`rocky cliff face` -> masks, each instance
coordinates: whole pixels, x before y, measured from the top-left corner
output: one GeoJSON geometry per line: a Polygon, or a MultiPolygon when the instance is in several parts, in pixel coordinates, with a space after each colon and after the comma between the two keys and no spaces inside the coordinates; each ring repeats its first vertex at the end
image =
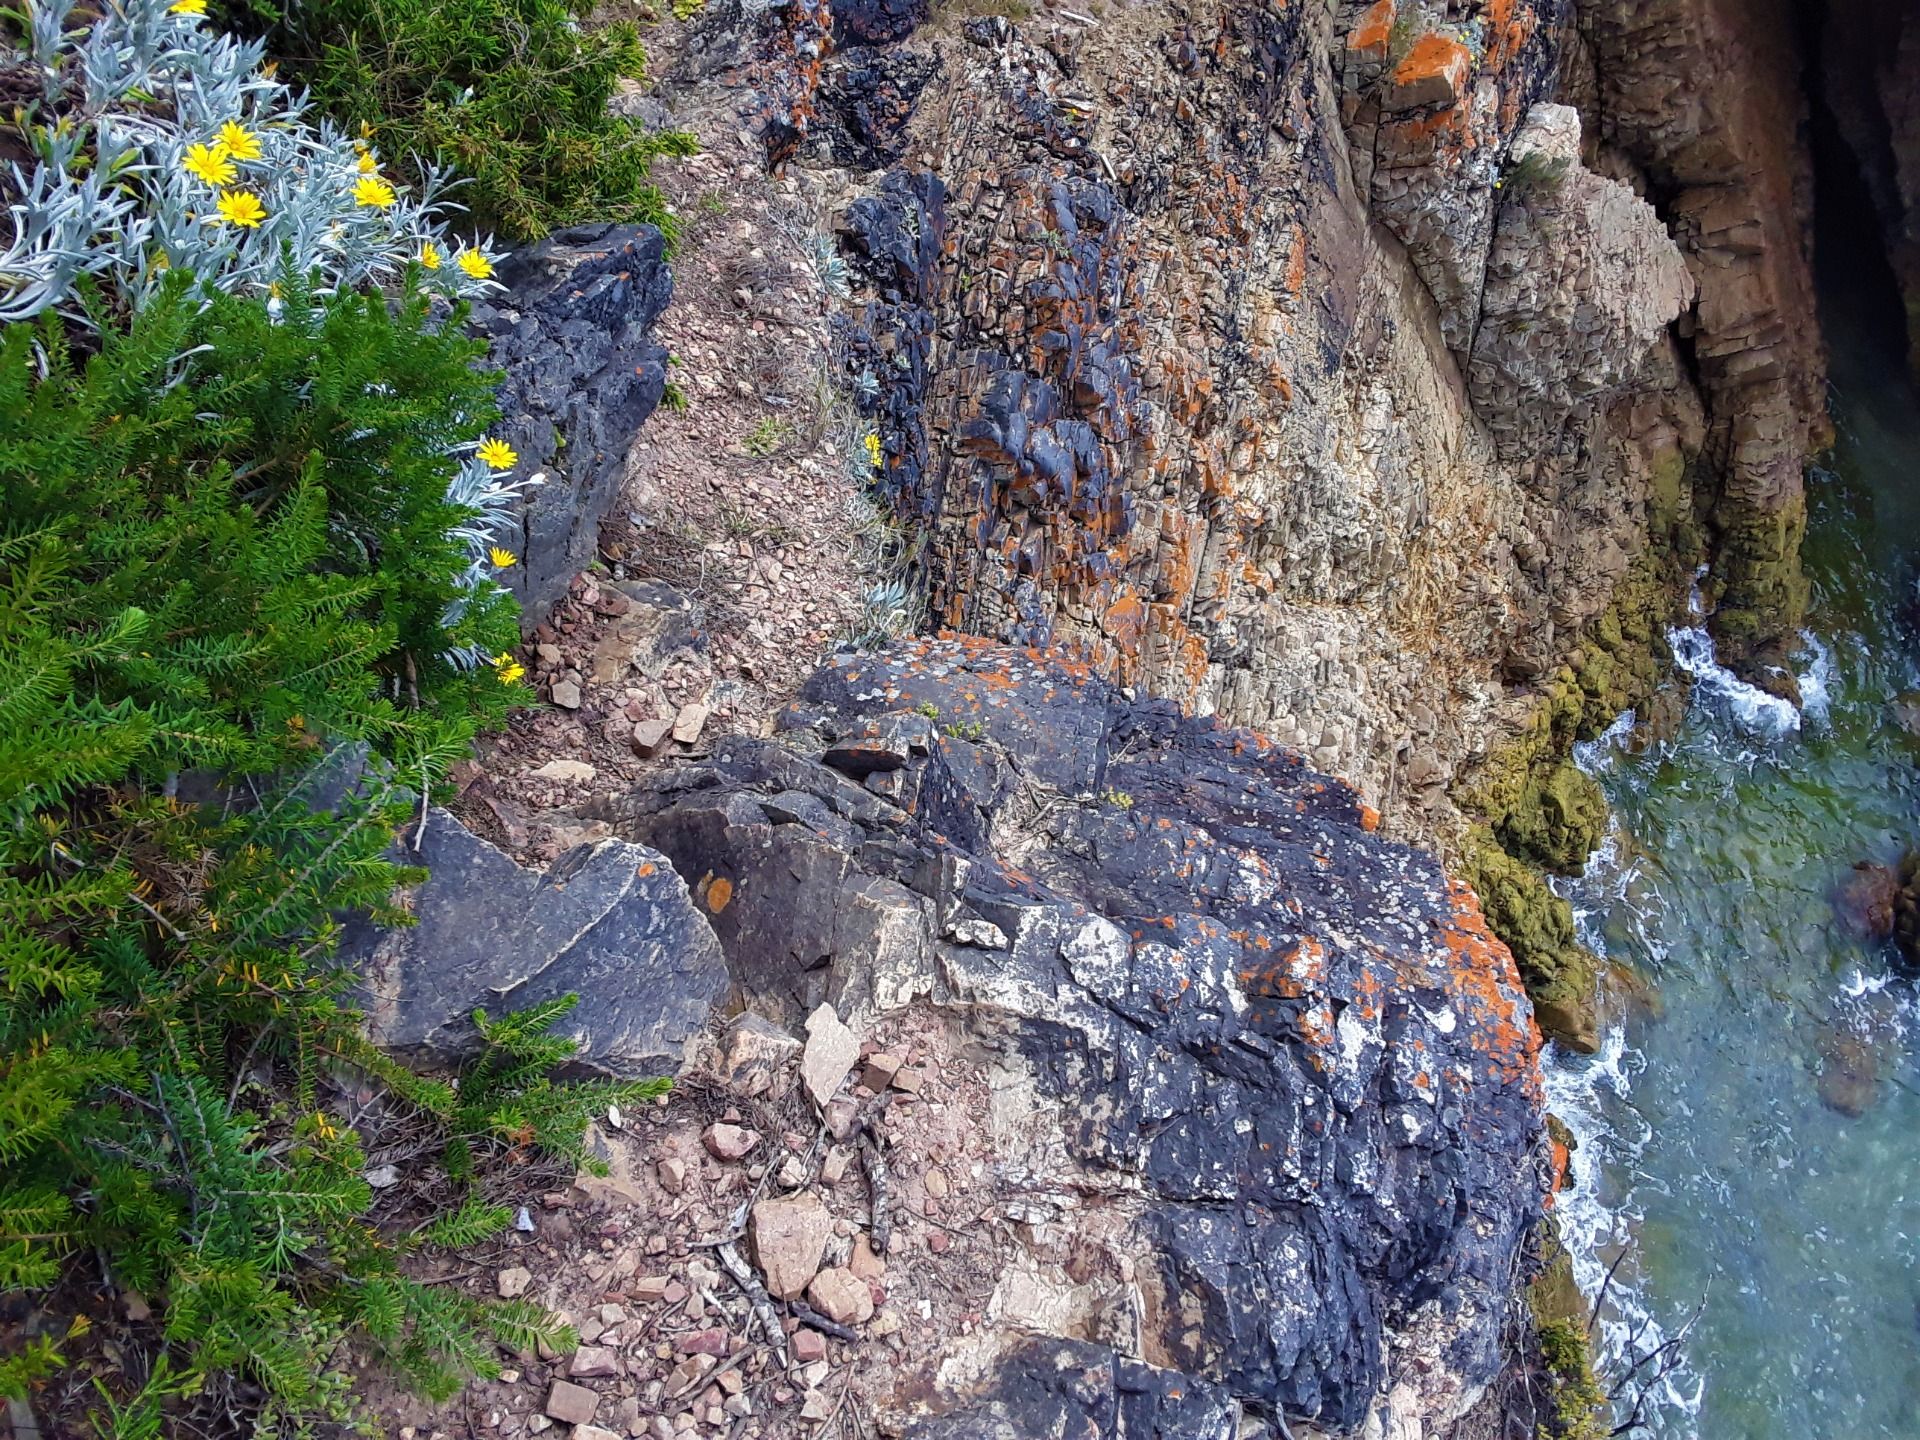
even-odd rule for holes
{"type": "MultiPolygon", "coordinates": [[[[884,488],[919,540],[932,624],[1016,643],[1062,646],[1117,682],[1261,729],[1357,784],[1399,833],[1468,845],[1457,797],[1546,792],[1572,738],[1651,688],[1662,595],[1708,558],[1725,654],[1755,677],[1790,687],[1779,661],[1803,607],[1801,459],[1824,433],[1822,372],[1807,255],[1810,182],[1792,18],[1784,1],[1758,12],[1704,0],[1396,4],[1137,6],[1112,16],[1063,9],[1020,20],[848,1],[835,7],[715,8],[698,73],[732,91],[778,165],[875,167],[840,213],[856,283],[842,334],[849,387],[879,428],[884,488]]],[[[1576,951],[1564,907],[1518,877],[1495,917],[1546,973],[1576,951]]],[[[1516,827],[1490,810],[1496,840],[1516,827]]]]}
{"type": "MultiPolygon", "coordinates": [[[[949,1076],[984,1055],[986,1102],[965,1115],[967,1205],[992,1243],[986,1306],[918,1351],[863,1364],[862,1405],[900,1434],[959,1435],[997,1415],[1018,1435],[1054,1433],[1053,1415],[1073,1415],[1076,1433],[1238,1440],[1259,1411],[1334,1434],[1440,1435],[1477,1403],[1507,1361],[1531,1233],[1545,1212],[1549,1173],[1536,1028],[1511,955],[1487,930],[1473,895],[1426,854],[1380,836],[1378,812],[1265,737],[1118,694],[1083,664],[958,638],[841,656],[809,681],[776,739],[730,737],[705,761],[667,770],[595,810],[617,832],[531,875],[435,812],[421,833],[434,876],[410,901],[417,927],[359,940],[378,1037],[391,1046],[442,1048],[472,1007],[582,993],[568,1024],[591,1066],[617,1074],[738,1072],[737,1059],[709,1060],[702,1032],[728,991],[757,1015],[746,1038],[763,1050],[783,1027],[848,1034],[838,1065],[808,1045],[803,1070],[825,1127],[838,1135],[861,1102],[856,1040],[924,1013],[952,1032],[931,1067],[949,1076]]],[[[887,1244],[888,1201],[875,1190],[871,1244],[891,1256],[887,1292],[920,1293],[933,1255],[887,1244]]],[[[917,1187],[929,1158],[879,1128],[897,1184],[917,1187]]]]}
{"type": "MultiPolygon", "coordinates": [[[[528,928],[526,954],[481,953],[439,985],[389,950],[372,969],[379,1017],[397,1042],[429,1044],[474,988],[591,988],[582,1037],[608,1069],[704,1065],[701,1021],[723,994],[790,1028],[825,1004],[858,1027],[941,1026],[985,1066],[970,1143],[1010,1233],[984,1303],[910,1365],[874,1364],[860,1383],[899,1434],[1087,1432],[1223,1440],[1279,1413],[1329,1436],[1453,1434],[1502,1367],[1548,1188],[1534,1015],[1578,1038],[1593,985],[1589,961],[1536,869],[1578,867],[1605,815],[1566,750],[1651,689],[1671,590],[1709,556],[1727,653],[1763,677],[1798,620],[1799,461],[1824,425],[1805,236],[1809,183],[1788,9],[1711,0],[1471,0],[1442,7],[1363,0],[931,11],[917,0],[710,0],[677,58],[679,97],[735,114],[764,159],[832,195],[836,248],[815,258],[836,309],[839,376],[879,447],[873,480],[911,540],[936,639],[833,660],[770,737],[738,736],[582,813],[615,833],[537,881],[436,823],[422,832],[513,906],[564,889],[580,923],[528,928]],[[610,946],[640,955],[648,1003],[606,983],[610,946]],[[1465,853],[1488,907],[1430,857],[1389,835],[1465,853]]],[[[658,306],[623,258],[584,250],[540,292],[560,311],[602,292],[632,311],[622,345],[586,357],[619,405],[652,406],[660,362],[644,332],[658,306]]],[[[572,382],[550,365],[526,396],[523,450],[572,382]]],[[[542,320],[501,314],[494,332],[539,349],[542,320]]]]}
{"type": "Polygon", "coordinates": [[[986,20],[913,41],[937,52],[944,81],[908,126],[905,161],[846,216],[871,303],[849,338],[858,387],[875,392],[889,482],[903,511],[925,520],[935,619],[955,629],[1073,648],[1116,679],[1267,731],[1346,775],[1413,829],[1498,729],[1509,690],[1552,672],[1641,549],[1659,476],[1679,471],[1699,425],[1674,358],[1655,342],[1692,293],[1689,277],[1651,211],[1623,187],[1580,167],[1570,113],[1547,106],[1558,16],[1514,6],[1470,41],[1435,29],[1397,57],[1387,12],[1232,6],[1183,18],[1150,8],[1110,25],[1059,24],[1049,37],[986,20]],[[1510,191],[1501,177],[1531,154],[1510,191]]]}
{"type": "Polygon", "coordinates": [[[1830,434],[1824,403],[1825,373],[1811,278],[1812,167],[1806,141],[1805,52],[1790,0],[1653,0],[1582,0],[1580,45],[1569,54],[1570,88],[1590,105],[1607,163],[1627,162],[1671,227],[1699,284],[1699,298],[1682,329],[1709,421],[1703,460],[1711,473],[1716,632],[1726,660],[1761,683],[1792,687],[1778,667],[1807,603],[1797,555],[1805,526],[1803,462],[1830,434]]]}

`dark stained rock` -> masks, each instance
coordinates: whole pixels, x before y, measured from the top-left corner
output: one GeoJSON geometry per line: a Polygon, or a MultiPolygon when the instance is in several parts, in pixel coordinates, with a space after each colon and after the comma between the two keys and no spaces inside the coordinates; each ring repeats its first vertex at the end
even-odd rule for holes
{"type": "Polygon", "coordinates": [[[941,69],[936,55],[910,48],[878,49],[862,46],[830,59],[820,95],[820,114],[816,123],[835,162],[860,171],[880,169],[900,159],[906,149],[907,129],[920,95],[941,69]]]}
{"type": "Polygon", "coordinates": [[[930,8],[927,0],[832,0],[834,42],[839,47],[882,44],[907,38],[926,18],[930,8]]]}
{"type": "MultiPolygon", "coordinates": [[[[1010,1047],[1059,1106],[1067,1147],[1077,1165],[1135,1177],[1145,1351],[1250,1400],[1342,1431],[1358,1424],[1396,1375],[1390,1337],[1404,1334],[1473,1387],[1493,1376],[1525,1235],[1542,1215],[1548,1177],[1536,1030],[1511,955],[1488,934],[1474,896],[1426,855],[1379,837],[1355,794],[1259,736],[1118,695],[1084,666],[980,641],[945,639],[837,659],[813,677],[783,719],[787,743],[733,736],[705,764],[683,768],[601,808],[623,833],[661,850],[689,881],[726,876],[734,898],[711,922],[742,985],[791,1019],[824,999],[854,1018],[924,997],[969,1017],[975,1030],[1010,1047]],[[939,716],[927,747],[864,785],[808,757],[927,713],[939,716]]],[[[1021,1429],[985,1397],[980,1416],[1021,1429]]]]}
{"type": "Polygon", "coordinates": [[[1920,970],[1920,849],[1905,855],[1899,869],[1899,889],[1893,901],[1893,937],[1900,957],[1910,969],[1920,970]]]}
{"type": "Polygon", "coordinates": [[[472,327],[490,341],[490,363],[503,371],[497,399],[503,416],[497,431],[519,454],[518,477],[544,473],[546,482],[526,493],[517,551],[521,562],[498,577],[521,600],[528,627],[541,620],[596,552],[599,526],[620,494],[628,448],[664,393],[667,354],[650,333],[673,293],[661,232],[649,225],[602,225],[565,229],[510,256],[499,271],[508,292],[473,307],[472,327]]]}
{"type": "Polygon", "coordinates": [[[1082,1440],[1238,1440],[1238,1409],[1226,1392],[1181,1373],[1145,1365],[1099,1345],[1078,1341],[1035,1337],[1000,1359],[982,1385],[943,1413],[909,1426],[906,1440],[1025,1440],[1041,1436],[1070,1436],[1082,1440]]]}
{"type": "Polygon", "coordinates": [[[1881,940],[1891,936],[1894,926],[1894,911],[1900,892],[1899,875],[1894,867],[1861,860],[1855,864],[1834,895],[1833,902],[1836,915],[1848,931],[1863,939],[1881,940]]]}
{"type": "Polygon", "coordinates": [[[571,992],[581,1001],[555,1028],[579,1041],[581,1067],[624,1078],[676,1073],[729,984],[725,957],[679,876],[660,854],[630,843],[606,841],[572,850],[543,873],[523,869],[439,808],[431,810],[420,848],[396,857],[429,868],[431,875],[407,901],[417,924],[384,931],[359,921],[350,926],[341,954],[363,974],[370,1037],[384,1048],[412,1057],[443,1061],[478,1040],[470,1016],[477,1006],[496,1016],[571,992]]]}

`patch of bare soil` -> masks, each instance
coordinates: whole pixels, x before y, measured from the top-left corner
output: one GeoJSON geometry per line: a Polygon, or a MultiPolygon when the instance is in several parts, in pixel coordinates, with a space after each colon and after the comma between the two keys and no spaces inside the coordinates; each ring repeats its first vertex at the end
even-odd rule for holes
{"type": "Polygon", "coordinates": [[[434,1408],[369,1368],[359,1379],[371,1421],[400,1440],[571,1433],[572,1440],[787,1437],[844,1440],[897,1433],[933,1397],[936,1377],[959,1378],[989,1358],[1021,1311],[1114,1257],[1027,1215],[1026,1187],[988,1154],[993,1075],[950,1017],[922,1007],[891,1014],[870,1034],[824,1108],[811,1097],[799,1043],[748,1017],[715,1037],[703,1060],[660,1105],[601,1124],[593,1137],[612,1173],[535,1193],[545,1177],[531,1176],[525,1197],[533,1233],[511,1233],[488,1253],[450,1258],[421,1276],[487,1295],[526,1295],[571,1319],[582,1345],[570,1355],[520,1354],[496,1381],[477,1382],[450,1404],[434,1408]],[[772,1223],[797,1210],[815,1219],[811,1240],[772,1223]]]}
{"type": "Polygon", "coordinates": [[[708,750],[722,733],[761,733],[835,641],[861,629],[862,602],[893,536],[863,493],[867,461],[860,427],[836,387],[829,319],[829,176],[766,176],[725,104],[673,117],[699,135],[701,154],[656,162],[656,177],[684,224],[672,265],[676,292],[656,331],[674,358],[668,399],[644,425],[629,459],[627,494],[602,531],[600,561],[534,634],[522,657],[545,706],[521,715],[457,774],[462,820],[525,861],[542,862],[598,832],[577,822],[573,810],[593,795],[626,789],[649,767],[708,750]]]}

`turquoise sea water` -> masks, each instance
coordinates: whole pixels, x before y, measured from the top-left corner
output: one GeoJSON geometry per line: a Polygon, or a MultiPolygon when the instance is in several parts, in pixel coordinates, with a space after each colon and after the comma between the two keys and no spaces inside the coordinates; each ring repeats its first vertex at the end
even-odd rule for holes
{"type": "Polygon", "coordinates": [[[1581,1140],[1561,1223],[1588,1291],[1625,1249],[1602,1319],[1613,1368],[1697,1321],[1676,1346],[1681,1361],[1649,1398],[1654,1436],[1726,1440],[1920,1440],[1920,983],[1895,973],[1888,953],[1838,920],[1831,899],[1855,860],[1891,861],[1920,838],[1920,744],[1893,725],[1888,700],[1920,687],[1914,636],[1899,623],[1920,557],[1920,405],[1899,371],[1874,355],[1837,353],[1834,369],[1841,440],[1829,466],[1810,477],[1812,522],[1805,556],[1817,593],[1797,665],[1807,702],[1801,712],[1747,688],[1715,666],[1703,631],[1676,631],[1681,666],[1694,672],[1692,699],[1678,734],[1637,752],[1628,721],[1581,753],[1615,805],[1615,833],[1581,880],[1565,886],[1591,942],[1650,981],[1652,1000],[1624,1007],[1598,1057],[1553,1059],[1549,1094],[1581,1140]]]}

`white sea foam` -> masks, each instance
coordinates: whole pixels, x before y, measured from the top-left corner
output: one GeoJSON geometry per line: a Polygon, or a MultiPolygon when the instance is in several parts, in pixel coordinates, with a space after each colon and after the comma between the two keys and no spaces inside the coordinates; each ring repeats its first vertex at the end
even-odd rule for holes
{"type": "Polygon", "coordinates": [[[1695,681],[1694,702],[1720,711],[1746,732],[1774,739],[1800,730],[1802,719],[1800,708],[1743,680],[1718,663],[1713,638],[1703,626],[1669,629],[1668,638],[1677,665],[1695,681]]]}

